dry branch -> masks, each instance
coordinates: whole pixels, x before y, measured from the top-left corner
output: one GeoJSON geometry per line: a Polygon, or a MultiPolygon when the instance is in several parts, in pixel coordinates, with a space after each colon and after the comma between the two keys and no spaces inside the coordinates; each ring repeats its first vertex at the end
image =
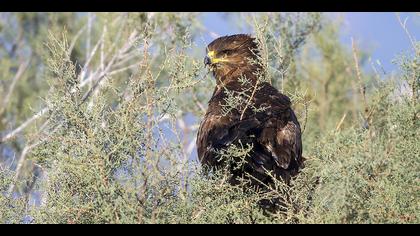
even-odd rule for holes
{"type": "Polygon", "coordinates": [[[21,64],[20,65],[16,74],[12,81],[12,82],[4,99],[0,108],[0,117],[2,116],[6,109],[9,103],[14,90],[17,83],[24,73],[28,67],[29,63],[30,63],[30,59],[28,59],[25,63],[21,64]]]}
{"type": "MultiPolygon", "coordinates": [[[[80,84],[80,89],[91,83],[95,83],[93,87],[82,97],[82,102],[85,102],[93,93],[98,88],[100,84],[105,78],[109,78],[108,75],[111,75],[125,71],[133,66],[132,65],[122,68],[113,68],[115,64],[120,62],[121,60],[125,59],[124,56],[132,47],[137,40],[138,40],[139,36],[137,31],[133,31],[128,40],[112,57],[106,65],[102,67],[101,66],[90,76],[82,82],[80,84]]],[[[16,128],[11,131],[0,138],[0,143],[6,142],[13,138],[25,129],[35,121],[42,117],[50,110],[46,107],[40,111],[16,128]]],[[[87,66],[90,62],[100,44],[103,44],[103,38],[101,38],[95,46],[93,50],[89,54],[90,56],[83,69],[81,75],[81,79],[82,79],[87,70],[87,66]]]]}
{"type": "Polygon", "coordinates": [[[368,126],[370,126],[369,117],[370,116],[369,111],[368,105],[366,97],[366,88],[363,82],[360,69],[359,67],[359,63],[356,47],[353,38],[351,38],[352,46],[353,57],[355,66],[356,73],[356,77],[358,81],[359,85],[359,91],[362,98],[364,110],[364,119],[368,124],[368,126]]]}

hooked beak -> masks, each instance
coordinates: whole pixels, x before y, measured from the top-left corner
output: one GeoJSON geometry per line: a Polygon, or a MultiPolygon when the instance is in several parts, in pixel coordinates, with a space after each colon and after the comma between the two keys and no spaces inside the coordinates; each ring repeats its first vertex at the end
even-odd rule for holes
{"type": "Polygon", "coordinates": [[[215,56],[215,52],[213,51],[209,51],[204,59],[204,62],[205,66],[209,66],[222,62],[227,62],[228,60],[229,59],[223,58],[216,58],[215,56]]]}
{"type": "Polygon", "coordinates": [[[208,56],[207,55],[204,59],[204,64],[205,66],[209,66],[211,63],[211,58],[208,56]]]}
{"type": "Polygon", "coordinates": [[[204,58],[204,62],[205,66],[210,66],[214,64],[215,62],[216,64],[215,52],[213,51],[208,51],[206,57],[204,58]]]}

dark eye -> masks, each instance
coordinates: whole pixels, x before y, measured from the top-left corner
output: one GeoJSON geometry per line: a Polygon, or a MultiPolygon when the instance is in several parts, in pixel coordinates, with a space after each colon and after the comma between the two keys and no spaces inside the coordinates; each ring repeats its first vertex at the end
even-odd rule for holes
{"type": "Polygon", "coordinates": [[[229,49],[224,49],[226,50],[221,51],[221,55],[222,54],[230,55],[233,51],[229,49]]]}

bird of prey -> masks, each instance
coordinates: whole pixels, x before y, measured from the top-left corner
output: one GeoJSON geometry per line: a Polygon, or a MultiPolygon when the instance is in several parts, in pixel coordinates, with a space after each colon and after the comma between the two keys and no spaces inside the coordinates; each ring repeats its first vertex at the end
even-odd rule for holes
{"type": "Polygon", "coordinates": [[[291,177],[296,175],[303,166],[301,131],[300,125],[292,108],[290,99],[268,83],[260,79],[264,73],[257,42],[253,37],[243,34],[219,37],[207,46],[207,54],[204,60],[205,65],[208,66],[216,80],[216,86],[208,105],[208,109],[200,125],[197,136],[197,145],[198,157],[203,166],[214,168],[229,166],[232,177],[229,182],[236,184],[239,177],[252,176],[251,183],[257,186],[264,182],[264,186],[273,183],[273,177],[289,184],[291,177]],[[242,159],[238,158],[229,161],[220,154],[233,145],[239,147],[250,147],[249,151],[242,159]],[[232,106],[232,101],[243,101],[242,105],[238,104],[237,108],[226,111],[226,107],[232,106]],[[237,162],[237,165],[228,165],[228,163],[237,162]]]}

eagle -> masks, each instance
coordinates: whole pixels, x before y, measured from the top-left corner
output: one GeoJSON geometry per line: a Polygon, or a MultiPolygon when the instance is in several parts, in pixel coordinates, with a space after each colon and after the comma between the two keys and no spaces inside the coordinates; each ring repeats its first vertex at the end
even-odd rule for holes
{"type": "Polygon", "coordinates": [[[258,44],[255,38],[246,34],[236,34],[215,39],[207,46],[204,61],[216,80],[216,85],[212,96],[208,104],[207,110],[200,124],[196,142],[199,162],[207,169],[227,167],[231,173],[230,184],[237,184],[240,178],[248,178],[254,186],[265,186],[273,184],[275,178],[289,184],[292,177],[298,174],[305,164],[302,155],[301,127],[291,105],[291,100],[285,95],[281,93],[268,82],[261,79],[264,75],[258,44]],[[220,154],[232,147],[250,147],[245,157],[228,158],[220,154]],[[232,106],[232,98],[244,102],[235,109],[231,109],[227,111],[226,107],[232,106]]]}

